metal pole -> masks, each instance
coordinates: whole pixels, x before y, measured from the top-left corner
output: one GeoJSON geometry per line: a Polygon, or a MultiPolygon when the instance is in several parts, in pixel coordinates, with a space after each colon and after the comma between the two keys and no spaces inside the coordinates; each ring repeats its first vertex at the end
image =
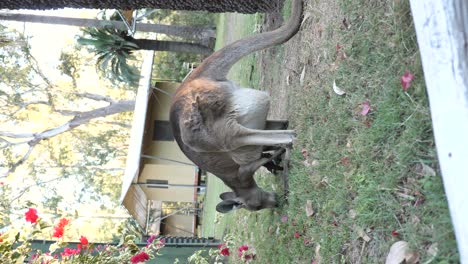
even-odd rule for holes
{"type": "Polygon", "coordinates": [[[190,166],[197,167],[196,165],[189,163],[175,160],[151,155],[144,155],[144,154],[140,156],[143,158],[159,160],[162,160],[176,163],[190,166]]]}
{"type": "Polygon", "coordinates": [[[199,185],[181,184],[166,184],[148,183],[139,182],[135,183],[132,183],[132,185],[143,185],[149,187],[161,187],[165,188],[174,187],[183,187],[194,188],[198,188],[202,189],[206,188],[206,185],[199,185]]]}

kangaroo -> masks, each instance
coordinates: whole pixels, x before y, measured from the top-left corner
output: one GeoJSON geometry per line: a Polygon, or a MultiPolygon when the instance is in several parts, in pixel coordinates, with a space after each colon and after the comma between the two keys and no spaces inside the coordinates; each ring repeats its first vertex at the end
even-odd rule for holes
{"type": "Polygon", "coordinates": [[[266,130],[269,107],[269,96],[266,92],[240,87],[227,79],[227,75],[233,64],[243,57],[253,52],[286,42],[299,30],[302,18],[302,0],[292,0],[292,13],[287,23],[275,30],[248,37],[232,43],[214,53],[204,60],[186,79],[177,90],[173,98],[170,113],[170,120],[175,140],[185,155],[203,170],[210,172],[220,178],[233,191],[220,194],[221,201],[216,208],[218,212],[226,213],[234,209],[243,208],[252,211],[268,208],[272,208],[278,205],[276,195],[265,191],[258,186],[254,179],[254,173],[260,167],[267,164],[282,154],[285,147],[289,148],[292,144],[295,134],[293,130],[266,130]],[[274,147],[275,151],[270,157],[264,157],[263,150],[267,147],[274,147]]]}

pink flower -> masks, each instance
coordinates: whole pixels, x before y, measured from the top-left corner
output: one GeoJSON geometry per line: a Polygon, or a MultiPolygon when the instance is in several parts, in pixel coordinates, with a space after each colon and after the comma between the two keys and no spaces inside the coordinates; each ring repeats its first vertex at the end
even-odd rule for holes
{"type": "Polygon", "coordinates": [[[62,257],[66,257],[74,255],[80,254],[80,249],[77,249],[65,248],[63,253],[62,251],[61,255],[62,257]]]}
{"type": "Polygon", "coordinates": [[[149,255],[145,252],[143,251],[135,255],[131,258],[131,263],[134,264],[147,261],[148,259],[149,261],[149,255]]]}
{"type": "Polygon", "coordinates": [[[281,222],[284,223],[288,221],[288,217],[289,216],[285,215],[281,217],[281,222]]]}
{"type": "Polygon", "coordinates": [[[369,113],[371,109],[369,101],[366,101],[361,104],[362,108],[361,113],[359,113],[363,116],[365,116],[369,113]]]}
{"type": "Polygon", "coordinates": [[[148,245],[152,243],[157,237],[156,235],[152,235],[147,239],[147,243],[148,245]]]}
{"type": "Polygon", "coordinates": [[[406,92],[411,85],[412,80],[414,79],[414,75],[412,74],[408,71],[406,71],[404,75],[400,77],[401,84],[403,88],[404,92],[405,90],[406,92]]]}
{"type": "Polygon", "coordinates": [[[240,258],[243,254],[243,252],[248,250],[250,248],[246,245],[243,245],[239,247],[238,250],[238,255],[240,258]]]}

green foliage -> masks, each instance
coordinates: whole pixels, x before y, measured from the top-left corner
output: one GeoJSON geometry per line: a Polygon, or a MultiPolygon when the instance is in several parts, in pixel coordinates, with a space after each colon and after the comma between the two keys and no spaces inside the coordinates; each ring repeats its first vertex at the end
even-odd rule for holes
{"type": "Polygon", "coordinates": [[[77,41],[80,45],[88,46],[90,50],[96,53],[97,60],[96,63],[98,70],[104,72],[105,76],[111,80],[116,80],[129,83],[134,85],[139,79],[139,75],[137,69],[126,61],[133,58],[131,53],[140,48],[128,37],[127,32],[109,28],[87,28],[82,30],[85,36],[80,36],[77,41]]]}

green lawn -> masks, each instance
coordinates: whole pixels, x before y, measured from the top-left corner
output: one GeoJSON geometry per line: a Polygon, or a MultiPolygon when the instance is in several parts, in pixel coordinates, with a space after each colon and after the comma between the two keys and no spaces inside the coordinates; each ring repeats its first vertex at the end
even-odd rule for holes
{"type": "MultiPolygon", "coordinates": [[[[458,255],[437,160],[428,102],[412,19],[407,1],[359,1],[341,0],[335,8],[327,6],[327,1],[307,1],[306,9],[312,16],[302,27],[300,40],[295,47],[288,43],[276,59],[277,64],[268,71],[262,71],[255,54],[245,59],[231,71],[231,78],[241,84],[261,89],[258,78],[263,75],[280,80],[293,72],[300,74],[303,65],[307,65],[307,72],[302,85],[298,79],[291,79],[288,109],[291,125],[297,132],[289,178],[290,191],[288,202],[280,208],[252,213],[242,210],[227,214],[217,226],[209,222],[209,216],[214,220],[214,207],[218,200],[217,194],[223,190],[222,183],[209,179],[208,189],[209,201],[205,206],[205,225],[212,225],[205,230],[217,236],[232,234],[236,245],[246,244],[255,249],[257,263],[309,263],[313,260],[323,263],[383,263],[392,244],[399,240],[406,240],[420,257],[420,263],[458,263],[458,255]],[[407,69],[416,76],[407,92],[402,89],[400,79],[407,69]],[[293,54],[299,65],[292,70],[276,66],[283,65],[285,58],[280,54],[293,54]],[[333,92],[332,85],[334,80],[347,94],[341,97],[333,92]],[[308,200],[312,205],[315,215],[307,217],[305,209],[308,200]],[[369,102],[370,110],[365,116],[361,114],[364,102],[369,102]],[[338,19],[329,23],[331,14],[339,14],[338,19]],[[321,39],[313,34],[320,31],[321,39]]],[[[238,19],[233,33],[239,36],[252,34],[260,18],[255,16],[243,16],[238,19]]],[[[273,176],[258,174],[257,179],[265,189],[281,192],[280,181],[273,176]]],[[[235,253],[230,262],[240,262],[235,253]]]]}

